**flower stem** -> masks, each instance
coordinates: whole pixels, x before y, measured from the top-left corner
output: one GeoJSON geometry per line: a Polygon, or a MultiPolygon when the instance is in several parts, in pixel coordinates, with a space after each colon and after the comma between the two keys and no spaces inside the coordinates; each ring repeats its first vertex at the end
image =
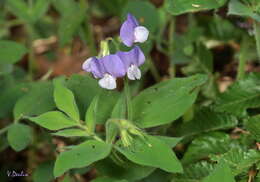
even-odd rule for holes
{"type": "Polygon", "coordinates": [[[127,113],[127,118],[128,120],[132,120],[132,109],[131,96],[128,80],[128,78],[125,78],[124,81],[124,89],[126,101],[127,113]]]}
{"type": "Polygon", "coordinates": [[[249,47],[247,40],[247,38],[248,37],[244,36],[242,41],[240,51],[239,58],[239,62],[237,74],[237,80],[243,79],[245,74],[245,68],[247,59],[248,45],[249,47]]]}
{"type": "Polygon", "coordinates": [[[254,21],[254,32],[256,43],[256,45],[258,57],[260,60],[260,26],[258,22],[254,21]]]}
{"type": "Polygon", "coordinates": [[[151,58],[151,57],[148,58],[149,66],[151,73],[153,76],[156,82],[160,82],[161,78],[160,79],[160,75],[153,62],[151,58]]]}
{"type": "Polygon", "coordinates": [[[171,15],[170,16],[170,22],[168,35],[169,39],[169,44],[168,55],[170,59],[169,61],[170,63],[169,72],[170,78],[175,77],[175,64],[173,63],[173,59],[174,45],[174,41],[175,25],[175,17],[171,15]]]}

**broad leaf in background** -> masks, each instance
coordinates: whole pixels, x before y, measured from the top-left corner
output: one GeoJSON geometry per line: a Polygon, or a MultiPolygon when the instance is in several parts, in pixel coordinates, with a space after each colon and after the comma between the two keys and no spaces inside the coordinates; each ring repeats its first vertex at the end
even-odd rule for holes
{"type": "Polygon", "coordinates": [[[214,164],[206,162],[207,161],[203,161],[198,163],[188,165],[187,167],[184,167],[184,173],[182,174],[174,174],[171,182],[201,182],[201,178],[202,179],[207,176],[213,171],[215,167],[214,164]]]}
{"type": "Polygon", "coordinates": [[[32,141],[32,130],[29,126],[22,124],[18,123],[14,123],[16,124],[12,124],[9,129],[8,127],[8,132],[7,137],[9,145],[16,151],[20,151],[26,148],[32,141]]]}
{"type": "Polygon", "coordinates": [[[236,175],[237,175],[246,170],[246,171],[252,166],[256,163],[260,161],[260,152],[256,150],[251,149],[247,151],[246,151],[239,149],[231,149],[230,151],[221,155],[213,155],[211,156],[211,160],[216,161],[219,163],[224,163],[228,164],[231,169],[233,174],[236,175]]]}
{"type": "Polygon", "coordinates": [[[12,114],[13,108],[14,107],[17,100],[24,95],[30,91],[31,85],[27,83],[19,82],[11,75],[4,75],[0,80],[0,89],[1,87],[0,94],[0,118],[3,118],[8,116],[12,114]]]}
{"type": "Polygon", "coordinates": [[[216,9],[222,6],[226,3],[227,0],[188,0],[167,0],[166,3],[166,5],[168,12],[174,15],[179,15],[184,13],[202,11],[207,10],[216,9]]]}
{"type": "Polygon", "coordinates": [[[13,41],[5,40],[0,40],[0,63],[3,64],[13,64],[19,61],[27,52],[27,50],[24,45],[18,43],[13,41]]]}
{"type": "Polygon", "coordinates": [[[72,91],[67,88],[59,81],[54,81],[54,98],[57,108],[64,112],[70,117],[74,120],[79,122],[80,119],[79,112],[74,96],[72,92],[72,91]]]}
{"type": "Polygon", "coordinates": [[[133,100],[133,120],[139,127],[146,128],[166,124],[171,122],[177,119],[188,110],[195,101],[197,96],[197,88],[201,86],[208,78],[204,75],[196,75],[191,77],[183,78],[175,78],[162,82],[144,90],[137,96],[133,100]]]}
{"type": "Polygon", "coordinates": [[[202,182],[221,182],[219,181],[224,182],[235,182],[234,177],[231,172],[231,170],[228,165],[224,163],[219,163],[221,164],[217,165],[215,170],[208,176],[204,179],[203,178],[202,182]]]}
{"type": "Polygon", "coordinates": [[[60,45],[63,46],[70,42],[78,29],[83,22],[86,16],[86,9],[78,6],[74,9],[75,8],[70,8],[70,11],[69,11],[61,17],[61,19],[59,23],[58,33],[59,41],[60,45]]]}
{"type": "Polygon", "coordinates": [[[207,132],[217,130],[224,129],[228,129],[236,126],[238,121],[235,117],[229,114],[218,113],[211,110],[211,109],[204,107],[199,110],[199,111],[195,113],[195,116],[191,121],[183,123],[175,127],[174,130],[175,131],[177,136],[187,136],[199,134],[203,132],[207,132]]]}
{"type": "Polygon", "coordinates": [[[53,86],[51,82],[39,82],[35,83],[30,91],[16,102],[13,113],[14,115],[15,120],[17,120],[24,116],[30,116],[39,115],[46,112],[53,110],[55,107],[55,105],[53,97],[53,86]]]}
{"type": "Polygon", "coordinates": [[[99,173],[112,178],[120,180],[125,179],[129,180],[130,181],[135,181],[140,180],[145,177],[152,173],[155,169],[156,168],[138,165],[129,161],[123,161],[120,165],[115,163],[114,161],[109,158],[107,158],[103,160],[94,165],[99,173]]]}
{"type": "Polygon", "coordinates": [[[51,112],[47,112],[39,116],[35,117],[29,117],[28,119],[44,128],[51,130],[57,130],[70,127],[77,126],[79,123],[71,119],[61,112],[57,111],[49,111],[51,112]]]}
{"type": "Polygon", "coordinates": [[[75,97],[77,105],[79,109],[82,120],[83,119],[85,118],[85,115],[88,108],[93,99],[101,90],[101,89],[98,85],[97,81],[89,76],[85,75],[72,75],[68,80],[66,83],[67,88],[69,88],[73,93],[75,97]]]}
{"type": "Polygon", "coordinates": [[[57,132],[55,133],[51,133],[54,135],[64,137],[85,137],[89,136],[84,130],[80,129],[68,128],[70,129],[65,129],[57,132]]]}
{"type": "Polygon", "coordinates": [[[210,132],[212,133],[205,134],[195,138],[189,146],[182,159],[182,163],[184,164],[188,164],[204,158],[209,156],[211,154],[221,154],[226,152],[235,147],[235,142],[233,141],[232,140],[228,134],[221,132],[210,132]]]}
{"type": "Polygon", "coordinates": [[[250,118],[249,119],[245,124],[246,129],[250,132],[251,136],[252,134],[254,138],[258,141],[260,141],[260,115],[255,115],[257,116],[254,116],[250,118]]]}
{"type": "Polygon", "coordinates": [[[77,146],[73,147],[71,150],[63,152],[59,155],[55,163],[54,172],[54,176],[57,177],[62,175],[62,174],[70,169],[77,168],[85,167],[99,160],[103,159],[108,156],[111,150],[111,145],[108,144],[100,141],[93,140],[89,140],[83,143],[82,143],[77,146]]]}
{"type": "Polygon", "coordinates": [[[131,145],[127,147],[122,146],[121,142],[117,142],[116,149],[120,152],[127,158],[133,162],[141,165],[155,167],[159,168],[168,172],[182,172],[182,168],[181,164],[170,147],[164,142],[158,138],[154,136],[149,136],[148,134],[145,138],[146,142],[138,137],[134,138],[134,139],[131,145]]]}
{"type": "Polygon", "coordinates": [[[146,27],[149,31],[149,32],[153,33],[157,30],[159,23],[159,15],[154,5],[149,2],[150,1],[146,1],[130,0],[125,6],[122,13],[121,20],[125,20],[126,18],[127,13],[130,13],[134,15],[140,23],[141,25],[146,27]]]}
{"type": "Polygon", "coordinates": [[[48,161],[44,162],[38,165],[34,172],[33,173],[33,181],[36,182],[52,182],[54,179],[53,173],[54,163],[53,161],[48,161]]]}
{"type": "Polygon", "coordinates": [[[202,44],[198,44],[197,48],[198,54],[198,61],[200,64],[200,65],[204,71],[205,73],[210,74],[213,72],[213,56],[210,50],[206,48],[206,46],[202,44]]]}
{"type": "Polygon", "coordinates": [[[7,4],[12,13],[16,15],[19,18],[31,24],[36,23],[36,21],[40,19],[46,12],[47,11],[49,6],[50,0],[37,0],[33,1],[32,5],[25,3],[25,1],[9,0],[7,0],[7,4]]]}
{"type": "Polygon", "coordinates": [[[65,0],[67,1],[61,0],[52,0],[52,4],[57,11],[63,16],[67,15],[68,14],[73,14],[71,13],[76,11],[78,7],[77,3],[73,0],[65,0]]]}
{"type": "Polygon", "coordinates": [[[228,14],[231,15],[238,15],[243,17],[244,16],[250,17],[258,21],[260,21],[260,15],[258,14],[254,11],[253,6],[251,7],[246,5],[241,2],[243,1],[237,0],[231,0],[229,3],[228,14]]]}
{"type": "Polygon", "coordinates": [[[146,179],[141,180],[141,182],[170,182],[172,177],[172,174],[159,169],[156,169],[152,174],[145,178],[146,179]]]}
{"type": "Polygon", "coordinates": [[[246,116],[247,112],[245,111],[250,108],[255,108],[260,107],[260,75],[258,74],[250,74],[243,80],[239,80],[241,81],[236,82],[232,85],[223,93],[219,95],[216,102],[217,102],[215,107],[216,111],[225,112],[236,115],[241,117],[246,116]]]}

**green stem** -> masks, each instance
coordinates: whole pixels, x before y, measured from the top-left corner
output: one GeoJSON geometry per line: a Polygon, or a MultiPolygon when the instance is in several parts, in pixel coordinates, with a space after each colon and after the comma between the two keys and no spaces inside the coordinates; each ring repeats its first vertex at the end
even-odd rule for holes
{"type": "Polygon", "coordinates": [[[150,57],[148,58],[149,66],[151,73],[153,76],[156,82],[160,82],[161,78],[159,73],[154,64],[151,58],[150,57]]]}
{"type": "Polygon", "coordinates": [[[244,37],[243,38],[241,45],[239,57],[239,62],[237,76],[237,80],[243,79],[245,74],[245,68],[247,59],[248,45],[247,38],[246,36],[244,37]]]}
{"type": "Polygon", "coordinates": [[[1,129],[0,130],[0,135],[5,134],[3,133],[7,132],[11,125],[11,124],[1,129]]]}
{"type": "Polygon", "coordinates": [[[258,57],[260,60],[260,26],[258,22],[254,21],[254,32],[256,43],[258,57]]]}
{"type": "Polygon", "coordinates": [[[168,55],[170,59],[170,64],[169,73],[171,78],[174,77],[175,77],[175,64],[173,62],[174,45],[174,41],[175,25],[175,17],[170,15],[170,22],[168,35],[169,39],[169,44],[168,55]]]}
{"type": "Polygon", "coordinates": [[[132,120],[132,109],[131,96],[128,80],[128,78],[125,78],[124,81],[124,89],[126,101],[127,113],[127,118],[128,120],[132,120]]]}

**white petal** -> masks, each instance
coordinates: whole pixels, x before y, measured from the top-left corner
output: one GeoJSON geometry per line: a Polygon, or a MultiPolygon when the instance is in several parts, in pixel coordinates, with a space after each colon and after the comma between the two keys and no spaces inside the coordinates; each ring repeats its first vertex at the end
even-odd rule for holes
{"type": "Polygon", "coordinates": [[[111,90],[116,88],[116,79],[112,76],[108,74],[105,74],[103,78],[98,81],[100,82],[98,82],[101,87],[106,89],[111,90]]]}
{"type": "Polygon", "coordinates": [[[135,38],[135,42],[139,42],[141,43],[145,42],[148,38],[149,32],[144,26],[137,26],[134,31],[135,38]]]}
{"type": "Polygon", "coordinates": [[[135,65],[131,65],[128,69],[127,71],[127,75],[130,80],[134,80],[142,78],[141,77],[141,72],[139,68],[135,65]]]}
{"type": "Polygon", "coordinates": [[[92,59],[93,58],[88,58],[83,64],[82,66],[83,70],[87,71],[88,72],[92,71],[91,70],[90,64],[92,59]]]}

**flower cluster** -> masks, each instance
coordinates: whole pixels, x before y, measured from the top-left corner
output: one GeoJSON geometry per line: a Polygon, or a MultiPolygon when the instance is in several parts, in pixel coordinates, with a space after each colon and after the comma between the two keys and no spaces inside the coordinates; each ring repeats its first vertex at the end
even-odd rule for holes
{"type": "MultiPolygon", "coordinates": [[[[83,64],[82,68],[86,71],[92,73],[94,77],[99,79],[99,85],[104,88],[111,90],[116,88],[116,78],[123,77],[127,74],[128,78],[131,80],[141,79],[141,72],[139,68],[145,61],[145,57],[142,51],[139,46],[134,46],[131,50],[127,52],[119,51],[114,54],[109,54],[102,57],[92,57],[87,59],[83,64]]],[[[145,27],[139,26],[138,22],[135,17],[128,13],[127,19],[122,25],[120,31],[120,37],[122,41],[125,45],[129,47],[136,43],[142,43],[148,39],[149,31],[145,27]]]]}

